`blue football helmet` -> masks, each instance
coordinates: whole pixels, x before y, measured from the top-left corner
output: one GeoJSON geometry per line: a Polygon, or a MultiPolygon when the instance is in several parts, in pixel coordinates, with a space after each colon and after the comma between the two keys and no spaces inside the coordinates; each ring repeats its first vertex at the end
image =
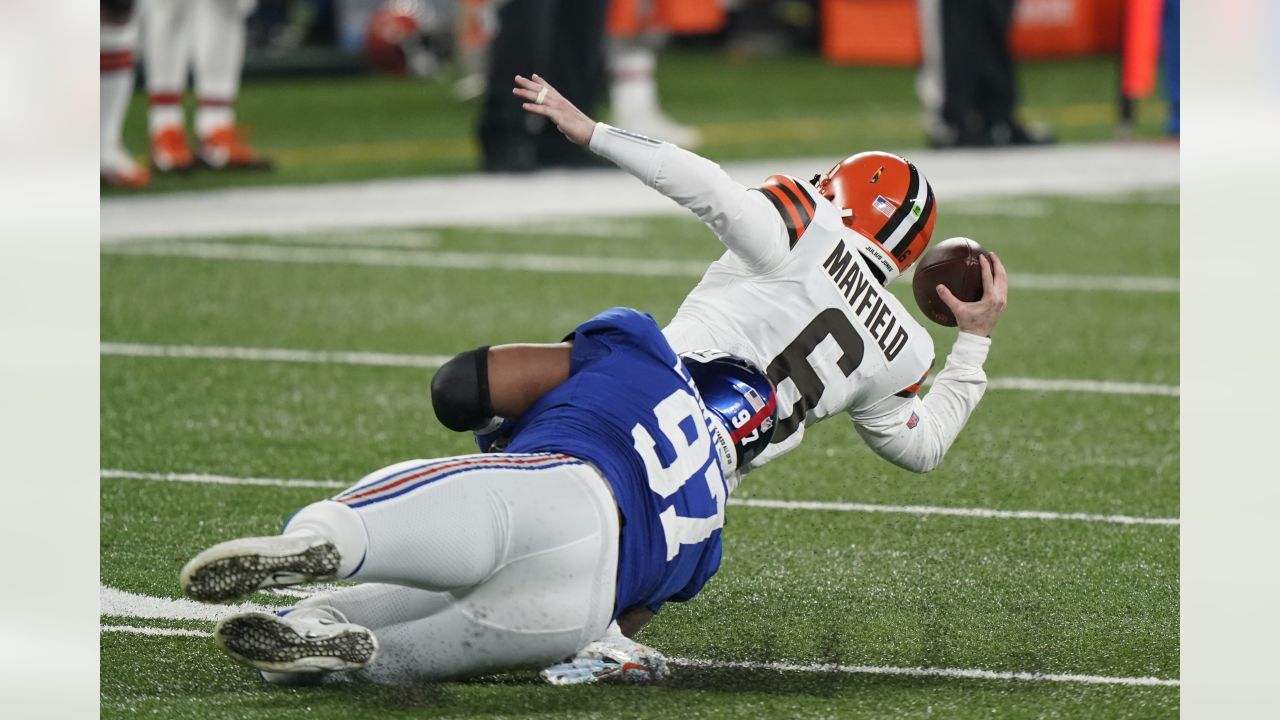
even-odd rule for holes
{"type": "Polygon", "coordinates": [[[680,356],[715,424],[719,425],[713,439],[725,476],[744,468],[769,445],[776,426],[776,405],[775,388],[767,376],[748,360],[720,351],[707,350],[685,353],[680,356]]]}

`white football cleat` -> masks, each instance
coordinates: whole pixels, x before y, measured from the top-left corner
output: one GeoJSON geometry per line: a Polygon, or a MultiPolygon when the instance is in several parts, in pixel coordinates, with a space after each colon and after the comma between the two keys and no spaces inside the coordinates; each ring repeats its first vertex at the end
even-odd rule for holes
{"type": "Polygon", "coordinates": [[[298,684],[299,676],[313,676],[320,673],[355,670],[365,667],[375,658],[378,643],[372,631],[362,626],[348,623],[338,611],[331,608],[309,608],[293,611],[283,616],[257,611],[238,614],[221,619],[214,631],[214,639],[218,646],[234,660],[262,671],[265,680],[279,684],[298,684]]]}
{"type": "Polygon", "coordinates": [[[180,578],[182,589],[190,598],[203,602],[224,602],[237,599],[260,589],[335,579],[340,563],[340,555],[332,541],[310,533],[295,533],[285,535],[237,539],[216,545],[198,554],[181,569],[180,578]]]}
{"type": "Polygon", "coordinates": [[[622,638],[625,642],[593,642],[584,647],[576,656],[542,670],[540,674],[545,681],[554,685],[576,685],[604,680],[634,683],[646,683],[662,680],[670,674],[665,656],[657,650],[622,638]]]}

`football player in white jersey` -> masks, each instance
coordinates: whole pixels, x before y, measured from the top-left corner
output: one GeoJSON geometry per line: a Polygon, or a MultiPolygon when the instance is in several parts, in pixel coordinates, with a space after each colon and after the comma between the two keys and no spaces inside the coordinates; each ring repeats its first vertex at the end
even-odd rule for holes
{"type": "MultiPolygon", "coordinates": [[[[1007,274],[996,255],[981,259],[984,295],[978,302],[963,303],[941,285],[937,292],[956,315],[959,335],[925,399],[916,395],[935,363],[932,338],[885,287],[922,255],[933,231],[937,209],[933,190],[923,175],[904,158],[876,151],[850,156],[810,182],[777,174],[753,189],[739,184],[711,161],[675,146],[591,120],[536,73],[531,79],[517,76],[513,93],[524,100],[524,110],[550,119],[570,141],[587,147],[691,211],[728,247],[682,304],[663,334],[677,350],[716,346],[764,367],[777,389],[778,425],[769,448],[752,461],[757,467],[798,446],[808,425],[842,412],[848,414],[862,440],[882,458],[916,473],[936,468],[980,400],[987,383],[983,369],[993,328],[1007,305],[1007,274]]],[[[589,649],[543,673],[566,682],[588,682],[603,674],[600,654],[589,649]]],[[[596,646],[609,646],[625,657],[625,642],[615,623],[596,646]]]]}
{"type": "Polygon", "coordinates": [[[585,145],[691,211],[719,237],[729,250],[712,264],[663,332],[678,350],[715,346],[758,363],[778,388],[779,426],[770,448],[752,463],[758,467],[799,445],[806,426],[841,412],[848,414],[861,438],[882,458],[914,472],[927,472],[937,467],[982,396],[987,382],[983,367],[993,329],[1007,303],[1007,275],[998,257],[982,260],[984,295],[977,303],[962,303],[940,285],[939,293],[956,315],[960,333],[926,398],[916,396],[935,360],[931,337],[885,286],[918,259],[931,237],[937,206],[931,185],[913,165],[897,155],[875,152],[852,155],[812,182],[779,175],[752,189],[735,182],[713,162],[675,146],[592,121],[537,74],[530,79],[518,76],[513,93],[524,100],[524,109],[552,120],[571,142],[585,145]]]}

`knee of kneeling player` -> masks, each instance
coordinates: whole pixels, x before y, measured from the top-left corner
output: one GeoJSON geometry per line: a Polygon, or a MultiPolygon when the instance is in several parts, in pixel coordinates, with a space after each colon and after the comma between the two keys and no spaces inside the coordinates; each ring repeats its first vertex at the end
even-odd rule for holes
{"type": "Polygon", "coordinates": [[[491,419],[494,413],[489,395],[487,367],[488,345],[459,354],[447,362],[436,372],[431,384],[431,396],[433,408],[437,418],[445,427],[458,432],[477,430],[491,419]]]}

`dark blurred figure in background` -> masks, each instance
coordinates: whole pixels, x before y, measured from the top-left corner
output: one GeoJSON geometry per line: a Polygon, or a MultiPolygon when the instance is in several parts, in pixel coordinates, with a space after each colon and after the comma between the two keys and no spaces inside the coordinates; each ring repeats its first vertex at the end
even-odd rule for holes
{"type": "Polygon", "coordinates": [[[1169,104],[1166,133],[1176,138],[1180,135],[1180,0],[1165,0],[1162,11],[1161,54],[1160,60],[1164,77],[1164,93],[1169,104]]]}
{"type": "Polygon", "coordinates": [[[482,156],[482,169],[486,172],[527,172],[543,167],[591,166],[597,164],[589,153],[565,139],[552,123],[524,111],[510,90],[514,75],[534,72],[555,80],[563,95],[574,98],[583,111],[590,114],[596,107],[605,83],[604,32],[609,0],[509,0],[498,10],[498,29],[491,46],[487,83],[478,130],[482,156]]]}
{"type": "Polygon", "coordinates": [[[1015,117],[1017,98],[1015,70],[1009,42],[1015,0],[918,0],[923,63],[917,86],[925,110],[925,132],[932,147],[973,147],[1046,144],[1054,140],[1047,128],[1022,125],[1015,117]]]}

